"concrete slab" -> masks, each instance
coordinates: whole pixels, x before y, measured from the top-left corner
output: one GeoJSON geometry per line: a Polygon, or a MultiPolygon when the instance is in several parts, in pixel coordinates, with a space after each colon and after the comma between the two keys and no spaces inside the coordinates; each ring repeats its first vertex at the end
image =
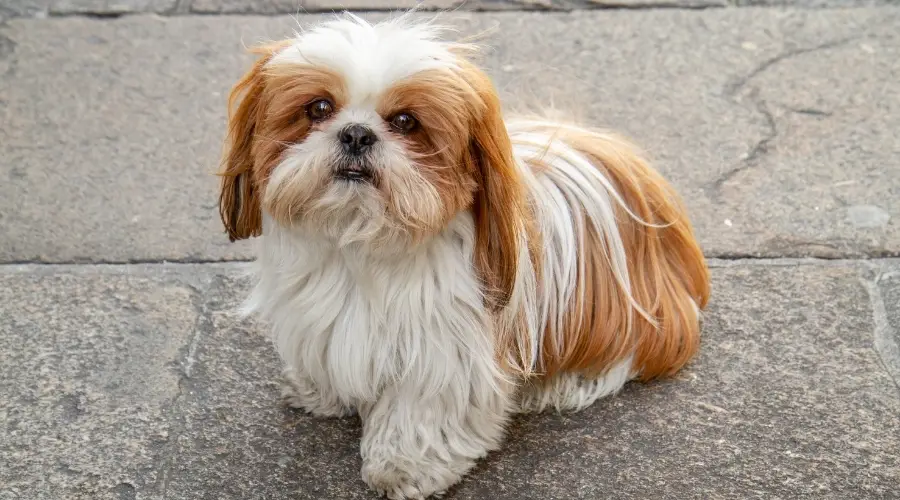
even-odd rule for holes
{"type": "MultiPolygon", "coordinates": [[[[686,199],[707,254],[714,256],[887,256],[900,255],[900,141],[891,131],[900,129],[900,67],[899,8],[877,8],[833,11],[787,11],[763,9],[577,12],[573,14],[448,14],[464,35],[497,28],[484,42],[495,48],[484,59],[511,110],[550,105],[579,112],[584,121],[624,131],[646,147],[686,199]]],[[[224,131],[224,95],[249,62],[240,45],[286,35],[296,26],[290,18],[206,17],[132,17],[115,20],[70,19],[37,21],[14,20],[2,29],[0,93],[0,261],[79,262],[200,261],[249,257],[246,245],[230,245],[222,233],[215,208],[215,168],[224,131]]],[[[301,15],[304,24],[318,18],[301,15]]]]}
{"type": "Polygon", "coordinates": [[[173,435],[173,409],[183,395],[180,383],[190,365],[191,341],[195,336],[198,316],[196,287],[182,276],[170,277],[157,266],[157,272],[132,272],[124,266],[109,270],[66,268],[0,269],[0,426],[4,429],[0,439],[0,499],[133,499],[137,488],[156,482],[161,465],[160,453],[173,435]]]}
{"type": "MultiPolygon", "coordinates": [[[[279,363],[257,325],[237,319],[232,310],[247,290],[233,265],[176,266],[140,265],[134,266],[0,266],[0,424],[9,431],[0,436],[1,499],[191,499],[254,498],[279,499],[374,499],[358,478],[358,423],[354,420],[317,420],[279,406],[274,381],[279,363]]],[[[872,264],[773,262],[753,263],[713,261],[714,290],[699,358],[675,379],[646,385],[630,384],[623,393],[578,414],[528,416],[514,421],[506,447],[483,462],[448,498],[472,499],[623,498],[891,498],[900,479],[900,390],[883,367],[876,345],[876,330],[899,327],[892,300],[900,291],[900,261],[872,264]],[[890,312],[880,316],[868,288],[876,283],[890,312]]]]}
{"type": "Polygon", "coordinates": [[[233,258],[242,254],[221,235],[216,206],[214,174],[223,131],[224,93],[242,62],[240,50],[219,49],[209,36],[210,28],[171,22],[163,18],[144,18],[111,22],[80,19],[26,22],[20,27],[48,39],[8,37],[13,41],[6,77],[0,80],[0,133],[1,137],[0,242],[2,260],[73,261],[189,260],[233,258]]]}
{"type": "Polygon", "coordinates": [[[196,351],[197,365],[187,385],[190,397],[185,399],[180,408],[183,431],[169,449],[166,498],[174,500],[233,498],[301,498],[332,499],[375,498],[367,492],[358,476],[359,462],[358,440],[361,429],[357,420],[318,420],[280,406],[276,381],[280,365],[276,355],[265,337],[265,331],[249,321],[241,322],[233,312],[248,291],[248,287],[232,273],[216,274],[216,286],[209,291],[208,328],[196,351]]]}

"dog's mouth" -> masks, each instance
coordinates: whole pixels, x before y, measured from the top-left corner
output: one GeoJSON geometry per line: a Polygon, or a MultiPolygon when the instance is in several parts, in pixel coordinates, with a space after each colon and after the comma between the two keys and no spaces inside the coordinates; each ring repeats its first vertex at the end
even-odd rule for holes
{"type": "Polygon", "coordinates": [[[344,164],[337,166],[334,170],[334,177],[339,180],[357,183],[373,183],[375,179],[375,174],[374,169],[366,165],[352,164],[344,164]]]}
{"type": "Polygon", "coordinates": [[[349,169],[343,169],[338,171],[334,174],[336,179],[354,182],[367,183],[374,181],[374,175],[369,171],[349,169]]]}

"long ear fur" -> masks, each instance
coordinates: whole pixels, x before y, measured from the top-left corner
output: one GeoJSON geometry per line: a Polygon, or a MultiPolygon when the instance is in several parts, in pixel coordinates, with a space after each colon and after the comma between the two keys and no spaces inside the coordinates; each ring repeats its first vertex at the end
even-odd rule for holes
{"type": "Polygon", "coordinates": [[[255,137],[265,110],[261,102],[265,86],[264,68],[275,51],[284,44],[271,44],[252,49],[252,52],[262,56],[254,65],[233,87],[228,97],[229,121],[229,128],[219,174],[222,178],[219,205],[220,216],[231,241],[247,238],[260,235],[262,230],[261,195],[258,180],[254,178],[254,147],[255,137]]]}
{"type": "Polygon", "coordinates": [[[516,280],[519,263],[521,245],[527,244],[524,234],[528,226],[527,208],[524,188],[513,154],[511,142],[503,120],[500,102],[495,90],[487,75],[471,65],[464,64],[465,77],[477,96],[476,111],[478,118],[472,126],[470,150],[479,188],[475,195],[473,206],[476,229],[475,263],[487,288],[488,304],[495,309],[505,306],[511,298],[516,280]]]}

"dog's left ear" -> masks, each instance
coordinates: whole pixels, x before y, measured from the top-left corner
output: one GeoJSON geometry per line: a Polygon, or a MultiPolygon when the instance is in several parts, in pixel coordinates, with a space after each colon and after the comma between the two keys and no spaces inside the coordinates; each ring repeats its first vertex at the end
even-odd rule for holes
{"type": "Polygon", "coordinates": [[[487,296],[490,306],[496,309],[505,306],[511,298],[517,275],[521,246],[528,243],[523,239],[527,218],[524,188],[514,157],[510,140],[503,118],[500,102],[495,89],[488,76],[473,65],[464,64],[464,76],[476,97],[472,103],[475,117],[471,126],[469,152],[474,168],[478,189],[475,195],[473,207],[476,230],[475,264],[487,288],[487,296]]]}
{"type": "Polygon", "coordinates": [[[260,56],[255,63],[233,87],[228,97],[228,135],[225,142],[221,168],[219,175],[221,179],[219,206],[221,219],[232,241],[260,235],[262,231],[261,192],[254,176],[254,142],[264,113],[263,94],[265,87],[265,66],[278,49],[283,47],[284,43],[275,43],[254,48],[250,51],[260,56]]]}

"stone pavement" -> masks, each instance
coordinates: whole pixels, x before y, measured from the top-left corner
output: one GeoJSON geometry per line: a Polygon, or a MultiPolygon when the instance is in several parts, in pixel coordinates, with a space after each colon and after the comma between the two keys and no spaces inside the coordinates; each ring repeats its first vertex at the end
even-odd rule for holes
{"type": "MultiPolygon", "coordinates": [[[[900,7],[884,2],[861,4],[829,0],[792,3],[796,8],[758,7],[692,8],[733,2],[631,1],[565,3],[573,12],[528,12],[564,4],[482,0],[446,16],[466,34],[488,31],[486,63],[511,109],[549,103],[581,111],[584,119],[626,132],[648,148],[660,170],[683,192],[713,270],[713,293],[699,358],[673,380],[635,385],[579,414],[517,418],[504,449],[492,455],[449,496],[454,499],[745,498],[900,498],[900,134],[900,7]]],[[[358,478],[357,421],[313,419],[278,406],[274,381],[279,366],[258,324],[237,319],[233,309],[247,290],[239,268],[249,255],[246,244],[228,244],[218,222],[213,175],[224,127],[224,95],[249,61],[241,45],[288,34],[296,25],[290,16],[191,15],[294,12],[296,2],[246,0],[31,0],[0,3],[0,499],[373,499],[358,478]]],[[[370,10],[404,4],[358,2],[370,10]]],[[[334,7],[318,0],[305,11],[334,7]]]]}

